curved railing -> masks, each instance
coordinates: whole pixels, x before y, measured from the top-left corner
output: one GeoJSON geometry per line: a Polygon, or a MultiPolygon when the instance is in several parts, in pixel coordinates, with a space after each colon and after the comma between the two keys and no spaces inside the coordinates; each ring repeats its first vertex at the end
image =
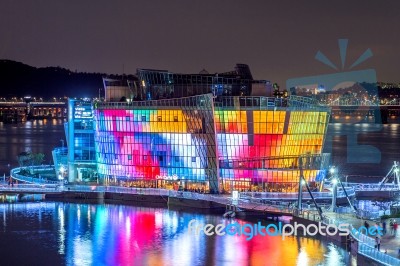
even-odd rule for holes
{"type": "Polygon", "coordinates": [[[54,169],[54,166],[50,165],[43,165],[39,166],[21,167],[20,167],[12,169],[10,172],[10,175],[13,179],[29,183],[40,184],[57,184],[61,183],[58,181],[46,180],[48,179],[34,177],[32,176],[28,176],[17,174],[19,172],[23,169],[27,169],[25,168],[36,170],[34,171],[38,171],[49,170],[54,169]]]}
{"type": "Polygon", "coordinates": [[[0,192],[12,192],[17,194],[22,193],[42,193],[44,194],[50,192],[61,192],[63,191],[63,187],[56,184],[42,184],[44,185],[36,184],[15,184],[11,185],[0,185],[0,192]]]}

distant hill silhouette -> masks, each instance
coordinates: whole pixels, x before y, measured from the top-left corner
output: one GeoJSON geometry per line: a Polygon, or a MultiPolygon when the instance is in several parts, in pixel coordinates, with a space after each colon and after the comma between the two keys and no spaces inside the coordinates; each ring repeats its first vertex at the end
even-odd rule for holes
{"type": "MultiPolygon", "coordinates": [[[[22,63],[9,60],[0,60],[0,97],[22,97],[27,96],[48,98],[53,97],[96,97],[99,92],[99,88],[103,88],[102,77],[107,75],[103,73],[78,73],[59,67],[53,67],[37,68],[22,63]]],[[[114,76],[115,79],[121,76],[114,76]]]]}

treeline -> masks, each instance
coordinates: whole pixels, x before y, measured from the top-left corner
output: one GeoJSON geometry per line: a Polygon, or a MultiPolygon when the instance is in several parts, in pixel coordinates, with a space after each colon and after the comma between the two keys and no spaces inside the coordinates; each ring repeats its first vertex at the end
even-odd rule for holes
{"type": "Polygon", "coordinates": [[[54,67],[36,68],[22,63],[9,60],[0,60],[0,97],[7,97],[5,98],[30,96],[38,98],[41,97],[47,99],[51,97],[96,97],[99,92],[99,88],[103,88],[102,77],[107,75],[104,73],[86,73],[74,72],[64,68],[58,67],[54,67]]]}

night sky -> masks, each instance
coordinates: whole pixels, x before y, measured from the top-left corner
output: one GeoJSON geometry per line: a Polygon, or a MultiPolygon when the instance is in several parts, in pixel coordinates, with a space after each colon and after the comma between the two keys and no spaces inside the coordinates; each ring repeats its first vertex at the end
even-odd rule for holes
{"type": "Polygon", "coordinates": [[[352,70],[376,68],[378,81],[400,82],[400,1],[250,1],[222,0],[184,1],[168,0],[148,1],[121,0],[71,1],[37,0],[18,1],[12,0],[0,0],[0,58],[19,61],[36,67],[57,66],[84,72],[103,72],[111,74],[134,73],[139,68],[167,69],[174,72],[197,73],[204,68],[211,73],[233,70],[235,63],[248,63],[255,78],[269,80],[284,85],[288,78],[336,73],[336,71],[315,60],[314,56],[320,49],[342,72],[337,39],[349,38],[345,71],[369,47],[375,55],[352,70]]]}

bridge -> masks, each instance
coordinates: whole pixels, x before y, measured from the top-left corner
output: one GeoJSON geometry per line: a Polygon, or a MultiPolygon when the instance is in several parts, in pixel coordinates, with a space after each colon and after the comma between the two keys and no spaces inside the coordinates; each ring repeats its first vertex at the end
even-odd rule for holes
{"type": "Polygon", "coordinates": [[[62,101],[46,102],[42,101],[38,102],[12,101],[8,101],[6,102],[0,102],[0,121],[7,123],[13,123],[25,121],[29,119],[59,118],[67,118],[67,113],[68,105],[66,101],[62,101]]]}
{"type": "Polygon", "coordinates": [[[392,120],[400,119],[400,105],[352,105],[330,105],[332,112],[331,118],[331,122],[347,122],[356,123],[360,122],[381,123],[385,124],[392,120]]]}

